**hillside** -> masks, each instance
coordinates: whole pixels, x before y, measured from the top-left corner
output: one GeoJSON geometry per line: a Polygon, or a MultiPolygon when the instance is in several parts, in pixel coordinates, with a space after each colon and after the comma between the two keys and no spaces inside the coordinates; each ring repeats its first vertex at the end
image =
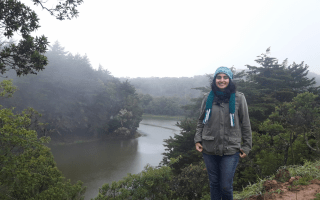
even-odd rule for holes
{"type": "MultiPolygon", "coordinates": [[[[46,54],[49,63],[44,70],[35,75],[17,77],[14,71],[6,72],[6,76],[13,81],[13,85],[17,86],[18,90],[11,98],[2,100],[1,105],[5,108],[15,107],[15,112],[20,112],[30,106],[43,115],[41,119],[36,118],[34,121],[41,120],[45,125],[44,129],[38,131],[39,135],[50,135],[51,139],[57,141],[70,142],[81,139],[96,139],[99,137],[107,137],[111,136],[128,137],[134,136],[142,118],[142,110],[139,105],[139,100],[134,87],[127,82],[122,82],[100,67],[97,71],[91,67],[89,59],[85,56],[73,55],[65,51],[57,41],[46,54]]],[[[0,80],[5,80],[1,76],[0,80]]]]}
{"type": "Polygon", "coordinates": [[[283,200],[290,199],[296,199],[300,200],[305,199],[313,199],[320,200],[320,160],[316,160],[318,161],[312,162],[306,161],[303,166],[296,165],[280,167],[277,173],[266,179],[261,180],[257,183],[251,185],[244,188],[242,192],[234,192],[234,199],[239,200],[248,200],[271,199],[283,200]]]}
{"type": "Polygon", "coordinates": [[[148,94],[155,97],[159,97],[163,96],[168,97],[178,97],[195,98],[200,95],[200,91],[193,89],[193,88],[209,86],[210,81],[207,75],[198,75],[191,77],[165,77],[161,78],[157,77],[153,77],[141,78],[142,77],[134,78],[119,78],[122,82],[127,80],[135,87],[137,92],[143,94],[148,94]]]}
{"type": "MultiPolygon", "coordinates": [[[[127,80],[135,87],[137,92],[143,94],[148,94],[154,97],[159,97],[163,96],[168,97],[181,97],[194,98],[198,97],[201,93],[201,91],[192,88],[204,87],[209,86],[210,81],[209,76],[205,75],[197,75],[192,77],[162,77],[164,78],[156,77],[149,77],[141,78],[143,77],[133,78],[126,78],[122,77],[118,79],[123,82],[127,80]]],[[[307,76],[309,79],[314,78],[316,82],[316,86],[320,86],[320,75],[309,71],[307,76]]],[[[237,72],[241,72],[238,69],[237,72]]]]}

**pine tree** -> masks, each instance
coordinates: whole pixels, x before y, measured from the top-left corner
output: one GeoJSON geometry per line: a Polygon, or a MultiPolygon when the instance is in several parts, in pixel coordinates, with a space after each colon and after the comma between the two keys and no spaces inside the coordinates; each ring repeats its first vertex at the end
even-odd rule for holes
{"type": "Polygon", "coordinates": [[[240,82],[239,85],[239,89],[245,94],[249,108],[250,118],[252,122],[253,130],[258,130],[258,124],[264,121],[274,111],[276,106],[284,102],[290,102],[297,94],[309,91],[316,93],[318,92],[320,87],[314,87],[315,83],[314,78],[310,79],[307,77],[309,65],[304,65],[304,63],[298,64],[294,63],[288,66],[287,59],[280,64],[277,59],[269,56],[270,52],[270,48],[268,48],[266,53],[262,54],[255,60],[260,66],[256,66],[246,65],[249,71],[247,72],[246,81],[240,82]]]}

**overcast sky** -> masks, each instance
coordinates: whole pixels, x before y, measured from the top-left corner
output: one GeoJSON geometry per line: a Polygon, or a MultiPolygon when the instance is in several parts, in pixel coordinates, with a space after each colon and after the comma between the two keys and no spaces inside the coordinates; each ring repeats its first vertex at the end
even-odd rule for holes
{"type": "MultiPolygon", "coordinates": [[[[240,0],[192,0],[84,0],[83,4],[78,7],[80,12],[79,17],[70,21],[58,21],[48,13],[39,7],[34,7],[31,0],[21,0],[33,8],[39,16],[41,28],[34,34],[47,36],[52,45],[57,39],[66,50],[74,54],[88,55],[93,68],[98,68],[99,64],[110,71],[115,77],[186,77],[214,73],[215,69],[220,66],[234,67],[238,69],[245,69],[246,64],[255,64],[254,60],[271,45],[271,56],[277,58],[281,62],[288,57],[289,65],[293,62],[299,63],[303,61],[308,65],[310,71],[320,74],[320,0],[254,0],[250,1],[240,0]]],[[[47,6],[51,7],[58,0],[49,0],[47,6]]]]}

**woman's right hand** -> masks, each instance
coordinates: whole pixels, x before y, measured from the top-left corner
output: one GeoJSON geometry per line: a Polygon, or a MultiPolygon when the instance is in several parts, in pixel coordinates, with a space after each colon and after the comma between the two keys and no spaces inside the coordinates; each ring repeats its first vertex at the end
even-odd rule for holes
{"type": "Polygon", "coordinates": [[[195,146],[196,146],[196,150],[200,152],[202,152],[203,148],[201,144],[200,143],[196,143],[195,146]]]}

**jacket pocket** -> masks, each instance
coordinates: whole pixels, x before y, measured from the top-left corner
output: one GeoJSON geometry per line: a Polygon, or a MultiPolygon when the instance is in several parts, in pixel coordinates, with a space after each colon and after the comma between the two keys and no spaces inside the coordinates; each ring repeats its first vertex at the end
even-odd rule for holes
{"type": "Polygon", "coordinates": [[[211,153],[215,152],[215,144],[214,146],[215,140],[214,142],[215,138],[214,136],[207,136],[203,135],[202,138],[202,145],[205,151],[209,152],[213,152],[211,153]]]}
{"type": "Polygon", "coordinates": [[[228,148],[235,149],[240,149],[241,143],[241,137],[229,137],[228,146],[228,148]]]}

